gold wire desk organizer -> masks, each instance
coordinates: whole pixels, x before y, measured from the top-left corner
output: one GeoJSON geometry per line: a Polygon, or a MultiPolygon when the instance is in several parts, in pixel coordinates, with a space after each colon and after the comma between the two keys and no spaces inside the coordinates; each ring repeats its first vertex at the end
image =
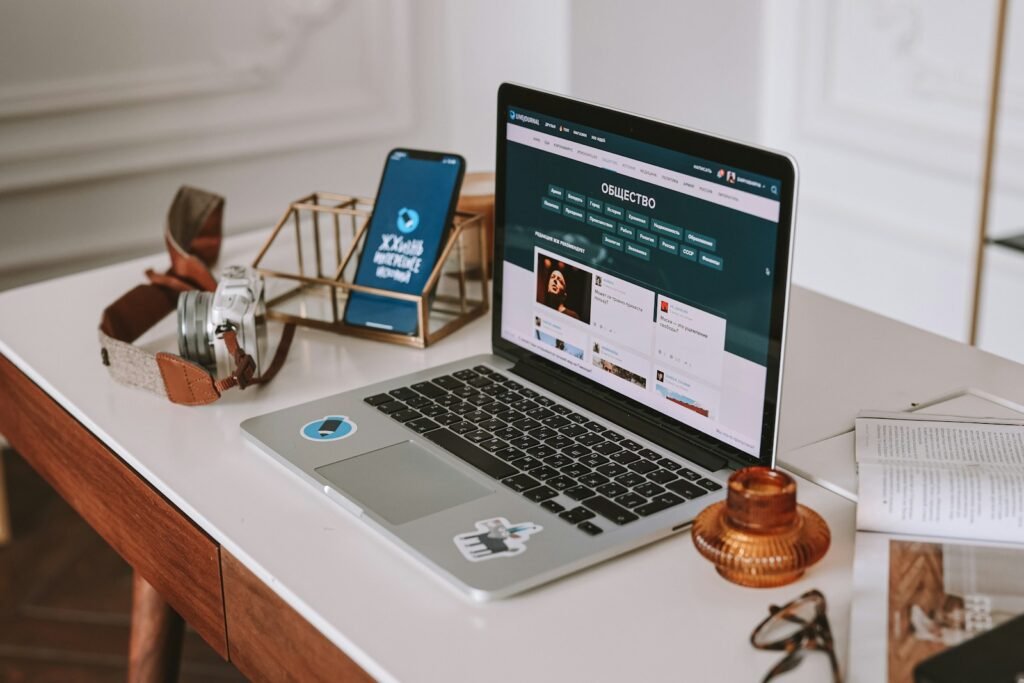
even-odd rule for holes
{"type": "Polygon", "coordinates": [[[489,310],[489,299],[483,260],[486,256],[486,237],[482,215],[456,211],[450,231],[422,292],[411,294],[358,285],[353,282],[358,256],[365,245],[373,199],[319,191],[292,202],[253,262],[253,267],[265,277],[267,318],[333,332],[423,348],[440,340],[489,310]],[[417,304],[418,331],[413,335],[349,325],[343,319],[345,302],[350,292],[360,292],[417,304]],[[286,229],[289,224],[295,226],[293,231],[286,229]],[[288,246],[293,234],[294,245],[288,246]]]}

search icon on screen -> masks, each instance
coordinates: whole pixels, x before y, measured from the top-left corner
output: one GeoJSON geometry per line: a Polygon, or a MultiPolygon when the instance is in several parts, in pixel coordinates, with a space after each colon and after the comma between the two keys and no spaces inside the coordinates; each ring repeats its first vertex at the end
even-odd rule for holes
{"type": "Polygon", "coordinates": [[[771,188],[771,192],[773,195],[777,195],[778,193],[778,189],[777,185],[772,185],[771,188]]]}

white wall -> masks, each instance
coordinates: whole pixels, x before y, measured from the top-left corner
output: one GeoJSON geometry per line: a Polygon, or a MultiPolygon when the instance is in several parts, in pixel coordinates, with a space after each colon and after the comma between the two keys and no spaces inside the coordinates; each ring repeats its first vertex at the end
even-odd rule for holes
{"type": "Polygon", "coordinates": [[[519,1],[514,5],[447,0],[292,0],[288,2],[240,0],[162,2],[127,0],[52,0],[46,3],[16,2],[0,4],[0,288],[161,249],[162,220],[176,188],[184,182],[219,192],[227,198],[226,229],[230,232],[272,226],[290,200],[314,190],[373,193],[387,150],[395,146],[457,150],[465,156],[470,170],[493,168],[494,93],[500,80],[513,79],[558,90],[566,89],[568,51],[556,38],[568,32],[568,2],[519,1]],[[545,15],[544,30],[533,31],[534,17],[545,15]]]}
{"type": "MultiPolygon", "coordinates": [[[[471,170],[493,167],[494,94],[499,81],[512,80],[791,151],[802,167],[794,278],[798,283],[954,338],[965,339],[994,3],[931,1],[786,0],[703,2],[696,0],[521,0],[511,3],[488,0],[182,0],[171,5],[153,0],[53,0],[38,2],[0,2],[0,288],[160,248],[162,219],[175,189],[185,181],[226,195],[228,231],[267,227],[290,199],[315,189],[372,192],[387,148],[398,145],[451,149],[466,155],[471,170]]],[[[1012,12],[993,233],[1024,231],[1024,12],[1012,12]]],[[[1024,257],[995,250],[986,284],[982,333],[983,347],[1024,361],[1024,257]]]]}

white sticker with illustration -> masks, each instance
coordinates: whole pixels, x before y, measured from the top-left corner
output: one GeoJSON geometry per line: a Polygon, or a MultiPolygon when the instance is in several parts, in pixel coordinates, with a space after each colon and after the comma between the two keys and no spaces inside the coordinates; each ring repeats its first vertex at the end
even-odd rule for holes
{"type": "Polygon", "coordinates": [[[512,524],[505,518],[499,517],[476,522],[477,531],[456,535],[453,540],[456,546],[468,561],[478,562],[495,558],[513,556],[523,553],[526,549],[526,542],[530,536],[544,530],[540,525],[530,522],[512,524]]]}

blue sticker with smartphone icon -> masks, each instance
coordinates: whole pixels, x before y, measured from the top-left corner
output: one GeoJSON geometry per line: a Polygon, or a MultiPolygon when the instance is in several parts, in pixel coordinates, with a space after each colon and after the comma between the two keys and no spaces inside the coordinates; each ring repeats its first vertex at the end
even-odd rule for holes
{"type": "Polygon", "coordinates": [[[351,436],[357,429],[356,424],[346,416],[328,415],[305,424],[300,431],[301,435],[308,440],[320,442],[335,441],[351,436]]]}

